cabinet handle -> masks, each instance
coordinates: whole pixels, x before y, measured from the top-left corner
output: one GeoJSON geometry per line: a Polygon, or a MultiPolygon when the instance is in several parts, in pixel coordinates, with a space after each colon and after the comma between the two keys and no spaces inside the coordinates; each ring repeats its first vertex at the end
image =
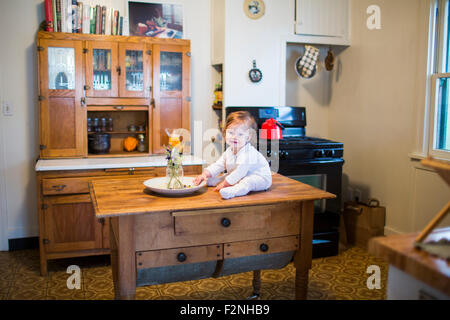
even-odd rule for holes
{"type": "Polygon", "coordinates": [[[232,224],[231,223],[230,219],[226,218],[223,218],[221,221],[222,226],[224,227],[228,227],[232,224]]]}
{"type": "Polygon", "coordinates": [[[114,106],[114,109],[118,110],[122,110],[125,108],[122,106],[114,106]]]}
{"type": "Polygon", "coordinates": [[[179,262],[183,262],[186,261],[187,257],[185,253],[181,252],[177,255],[177,259],[179,262]]]}
{"type": "Polygon", "coordinates": [[[260,245],[260,250],[263,252],[267,252],[269,248],[269,246],[267,244],[263,243],[260,245]]]}
{"type": "Polygon", "coordinates": [[[82,105],[83,107],[86,103],[85,97],[82,97],[80,100],[81,107],[82,105]]]}
{"type": "Polygon", "coordinates": [[[117,66],[116,71],[117,71],[119,76],[121,75],[121,67],[119,66],[117,66]]]}
{"type": "Polygon", "coordinates": [[[58,191],[62,191],[66,186],[67,185],[53,185],[52,188],[53,190],[58,191]]]}

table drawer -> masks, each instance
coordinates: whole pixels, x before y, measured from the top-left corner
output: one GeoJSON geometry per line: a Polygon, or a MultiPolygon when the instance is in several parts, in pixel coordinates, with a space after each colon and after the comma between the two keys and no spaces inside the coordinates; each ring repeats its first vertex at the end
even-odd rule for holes
{"type": "Polygon", "coordinates": [[[45,195],[73,194],[89,193],[89,181],[93,178],[87,177],[82,177],[78,178],[71,178],[49,179],[42,179],[42,194],[45,195]]]}
{"type": "Polygon", "coordinates": [[[283,237],[266,239],[247,241],[227,243],[224,244],[224,259],[231,258],[235,258],[247,256],[276,253],[281,252],[294,251],[299,249],[299,236],[289,236],[287,237],[283,237]]]}
{"type": "Polygon", "coordinates": [[[223,259],[223,244],[215,244],[206,246],[188,247],[171,249],[161,250],[145,251],[136,253],[136,266],[138,270],[142,269],[185,264],[203,262],[223,259]]]}
{"type": "Polygon", "coordinates": [[[301,208],[298,202],[260,206],[246,206],[214,210],[210,209],[194,211],[165,212],[139,215],[135,216],[136,251],[157,250],[184,247],[190,247],[220,243],[226,243],[292,236],[300,234],[300,224],[301,208]],[[224,227],[221,223],[223,218],[230,218],[230,226],[224,227]]]}
{"type": "Polygon", "coordinates": [[[173,212],[172,215],[174,218],[174,232],[176,236],[181,236],[205,234],[224,234],[236,231],[245,231],[266,229],[269,226],[271,218],[271,210],[266,206],[254,206],[250,207],[244,207],[221,209],[200,210],[194,211],[173,212]]]}

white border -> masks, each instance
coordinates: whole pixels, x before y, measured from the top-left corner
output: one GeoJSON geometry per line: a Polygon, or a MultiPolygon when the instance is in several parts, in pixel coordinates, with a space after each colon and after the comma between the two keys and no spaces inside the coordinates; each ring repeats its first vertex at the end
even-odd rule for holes
{"type": "MultiPolygon", "coordinates": [[[[125,13],[127,18],[128,16],[128,29],[130,24],[129,9],[129,2],[138,2],[150,4],[166,4],[181,5],[182,7],[183,34],[181,39],[187,39],[187,35],[186,22],[185,18],[186,18],[185,10],[185,6],[184,2],[178,1],[169,1],[171,0],[165,1],[161,0],[157,1],[147,0],[126,0],[125,3],[125,13]]],[[[128,31],[128,35],[130,35],[129,30],[128,31]]]]}
{"type": "MultiPolygon", "coordinates": [[[[1,114],[0,116],[0,251],[5,251],[9,250],[8,241],[8,215],[7,208],[6,185],[6,163],[5,140],[4,141],[5,133],[5,120],[1,114]]],[[[3,95],[1,81],[0,77],[0,104],[3,104],[3,95]]],[[[1,75],[1,69],[0,72],[1,75]]]]}

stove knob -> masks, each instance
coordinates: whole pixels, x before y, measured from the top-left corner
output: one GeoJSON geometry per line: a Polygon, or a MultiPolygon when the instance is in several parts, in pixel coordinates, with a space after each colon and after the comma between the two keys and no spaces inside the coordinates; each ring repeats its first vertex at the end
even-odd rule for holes
{"type": "Polygon", "coordinates": [[[332,148],[331,150],[326,150],[325,152],[325,156],[329,158],[333,157],[335,152],[332,148]]]}
{"type": "Polygon", "coordinates": [[[287,159],[288,153],[288,152],[283,150],[279,152],[280,158],[281,159],[287,159]]]}
{"type": "Polygon", "coordinates": [[[324,151],[322,150],[318,150],[314,152],[314,156],[317,158],[320,158],[324,156],[324,151]]]}

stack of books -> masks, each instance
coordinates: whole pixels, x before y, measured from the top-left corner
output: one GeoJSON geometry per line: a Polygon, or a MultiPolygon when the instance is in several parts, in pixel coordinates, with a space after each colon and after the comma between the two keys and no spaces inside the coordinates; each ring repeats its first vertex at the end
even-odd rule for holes
{"type": "Polygon", "coordinates": [[[45,9],[46,31],[51,32],[81,33],[88,34],[119,35],[128,35],[128,18],[120,15],[119,10],[98,5],[83,4],[83,2],[72,0],[45,0],[45,9]]]}

